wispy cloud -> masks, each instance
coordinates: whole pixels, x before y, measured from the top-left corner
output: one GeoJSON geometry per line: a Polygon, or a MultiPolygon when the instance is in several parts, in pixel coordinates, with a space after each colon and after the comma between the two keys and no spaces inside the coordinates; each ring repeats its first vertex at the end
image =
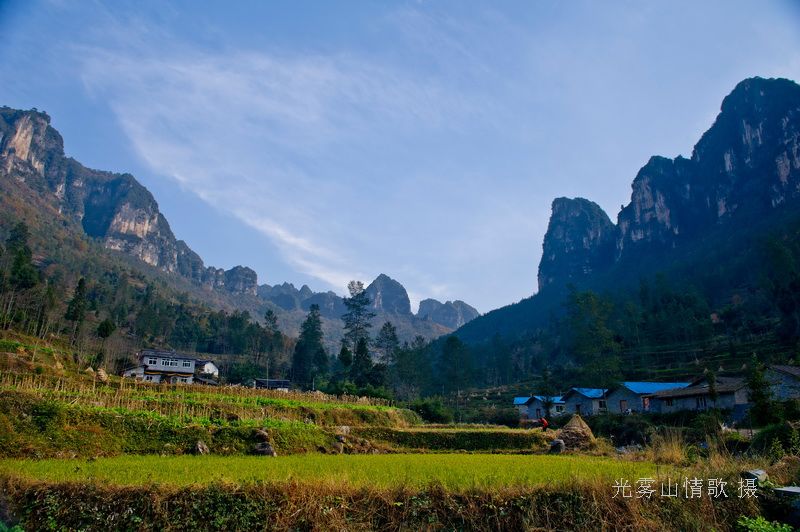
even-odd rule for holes
{"type": "Polygon", "coordinates": [[[381,149],[377,139],[400,139],[417,134],[420,128],[455,128],[465,116],[474,116],[473,103],[431,80],[421,79],[362,58],[342,54],[299,56],[252,51],[194,52],[170,42],[148,42],[134,37],[126,41],[143,43],[126,49],[82,47],[82,78],[88,90],[106,97],[139,156],[157,173],[171,177],[216,208],[233,215],[274,241],[293,267],[340,290],[351,277],[363,275],[362,258],[351,246],[365,243],[359,227],[344,227],[346,214],[370,176],[347,175],[347,157],[359,157],[358,148],[381,149]],[[343,216],[334,216],[338,208],[343,216]]]}

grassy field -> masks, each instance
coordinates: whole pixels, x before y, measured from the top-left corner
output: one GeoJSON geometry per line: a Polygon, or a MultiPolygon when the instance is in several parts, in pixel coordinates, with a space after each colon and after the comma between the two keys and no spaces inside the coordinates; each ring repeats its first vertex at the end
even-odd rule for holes
{"type": "Polygon", "coordinates": [[[356,487],[398,487],[421,488],[434,484],[453,490],[562,485],[578,480],[582,482],[606,481],[610,484],[617,478],[637,479],[659,474],[656,464],[583,456],[535,456],[468,454],[434,454],[430,455],[314,455],[271,458],[249,457],[205,457],[189,456],[169,457],[147,456],[123,456],[92,461],[62,460],[0,460],[0,474],[54,482],[92,480],[119,485],[137,485],[155,483],[181,486],[224,481],[236,483],[297,481],[318,484],[346,484],[356,487]]]}

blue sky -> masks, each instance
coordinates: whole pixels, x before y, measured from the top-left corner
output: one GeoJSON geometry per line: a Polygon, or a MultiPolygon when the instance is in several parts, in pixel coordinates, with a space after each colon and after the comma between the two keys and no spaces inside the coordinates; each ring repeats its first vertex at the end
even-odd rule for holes
{"type": "Polygon", "coordinates": [[[484,312],[532,295],[552,198],[579,195],[597,201],[614,220],[621,204],[629,202],[631,180],[650,155],[690,155],[693,144],[712,123],[723,97],[742,79],[754,75],[800,79],[800,9],[791,1],[567,1],[472,2],[462,1],[366,2],[362,1],[184,2],[0,1],[0,105],[46,110],[64,136],[67,153],[90,167],[132,173],[153,192],[176,233],[211,265],[228,268],[240,263],[255,268],[262,284],[287,282],[343,293],[348,279],[369,281],[382,272],[403,282],[415,303],[423,298],[462,299],[484,312]]]}

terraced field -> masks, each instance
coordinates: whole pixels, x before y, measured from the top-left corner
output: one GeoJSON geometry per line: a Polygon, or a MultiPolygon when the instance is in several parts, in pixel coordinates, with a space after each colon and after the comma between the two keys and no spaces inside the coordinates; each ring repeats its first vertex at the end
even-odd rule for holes
{"type": "Polygon", "coordinates": [[[222,481],[235,483],[252,482],[278,482],[293,481],[313,483],[348,484],[355,487],[422,488],[437,484],[452,490],[541,486],[546,485],[559,486],[578,481],[585,482],[601,481],[611,485],[615,479],[653,477],[658,473],[657,465],[645,462],[631,462],[599,457],[580,456],[457,454],[322,455],[314,454],[270,458],[237,456],[227,457],[211,456],[207,457],[189,456],[168,457],[154,456],[124,456],[92,460],[0,460],[0,476],[11,475],[52,482],[93,480],[118,485],[137,485],[155,483],[181,486],[222,481]]]}

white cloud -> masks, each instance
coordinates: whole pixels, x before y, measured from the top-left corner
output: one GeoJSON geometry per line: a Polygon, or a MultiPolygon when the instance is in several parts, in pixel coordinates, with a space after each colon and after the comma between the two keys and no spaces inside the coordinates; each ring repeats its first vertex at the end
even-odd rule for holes
{"type": "Polygon", "coordinates": [[[106,98],[139,156],[158,174],[170,177],[214,207],[232,215],[272,240],[294,268],[339,290],[353,277],[363,278],[364,249],[354,251],[353,246],[368,245],[371,229],[348,225],[347,202],[361,188],[371,186],[370,175],[348,175],[350,158],[357,158],[359,150],[382,149],[382,144],[414,137],[421,130],[457,128],[463,118],[473,119],[479,106],[434,81],[409,75],[356,56],[341,54],[308,56],[250,51],[195,52],[183,49],[178,43],[132,38],[126,42],[139,43],[132,48],[81,47],[82,78],[87,90],[106,98]]]}

